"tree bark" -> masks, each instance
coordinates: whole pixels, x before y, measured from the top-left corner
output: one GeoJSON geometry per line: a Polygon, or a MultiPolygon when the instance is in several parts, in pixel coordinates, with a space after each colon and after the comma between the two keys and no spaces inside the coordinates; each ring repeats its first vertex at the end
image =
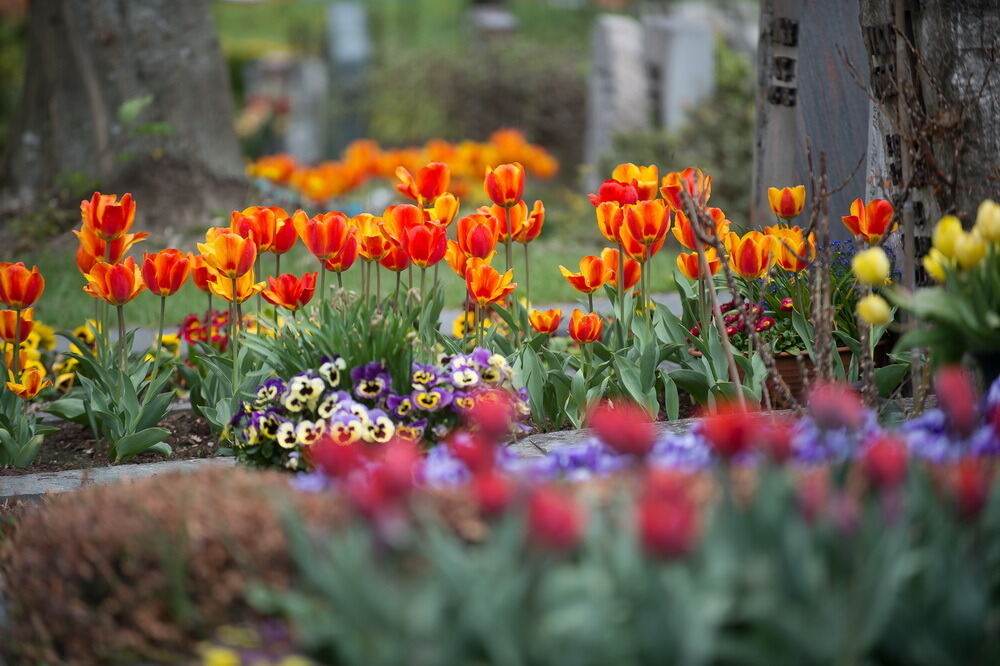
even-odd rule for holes
{"type": "Polygon", "coordinates": [[[34,0],[29,5],[26,76],[21,102],[0,168],[2,209],[25,210],[53,194],[69,201],[97,189],[107,192],[133,191],[146,230],[206,222],[210,211],[242,205],[246,192],[240,149],[232,125],[232,105],[227,76],[207,0],[34,0]]]}

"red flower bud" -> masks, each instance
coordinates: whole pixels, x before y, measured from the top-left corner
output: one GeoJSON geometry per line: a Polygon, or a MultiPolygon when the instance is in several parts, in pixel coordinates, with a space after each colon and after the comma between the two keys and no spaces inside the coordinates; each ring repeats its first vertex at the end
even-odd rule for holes
{"type": "Polygon", "coordinates": [[[600,440],[620,453],[640,456],[644,456],[652,449],[656,439],[656,430],[651,419],[644,409],[632,403],[624,402],[614,405],[608,401],[604,401],[591,411],[588,421],[600,440]]]}
{"type": "Polygon", "coordinates": [[[646,550],[654,555],[669,559],[684,556],[693,549],[700,535],[700,524],[698,510],[691,501],[684,497],[673,500],[658,499],[655,495],[648,495],[641,500],[637,508],[637,519],[641,541],[646,550]]]}
{"type": "Polygon", "coordinates": [[[448,444],[450,450],[453,456],[462,462],[475,476],[492,470],[495,462],[495,446],[493,442],[473,433],[465,432],[458,432],[451,439],[448,444]]]}
{"type": "Polygon", "coordinates": [[[491,470],[473,477],[472,485],[477,504],[481,511],[487,515],[494,516],[503,513],[509,505],[514,495],[514,485],[506,476],[491,470]]]}
{"type": "Polygon", "coordinates": [[[551,486],[539,486],[531,494],[528,510],[528,527],[529,535],[537,544],[556,550],[570,550],[579,543],[585,528],[585,513],[573,498],[551,486]]]}
{"type": "Polygon", "coordinates": [[[971,434],[978,422],[978,397],[972,375],[967,369],[959,365],[951,365],[940,368],[935,375],[935,390],[942,409],[948,417],[950,425],[956,433],[963,437],[967,437],[971,434]]]}
{"type": "Polygon", "coordinates": [[[757,415],[750,413],[730,404],[721,406],[714,414],[704,416],[701,423],[701,433],[715,454],[725,459],[729,459],[748,450],[755,441],[760,423],[757,415]]]}
{"type": "Polygon", "coordinates": [[[809,393],[808,402],[809,413],[818,426],[822,429],[827,430],[841,428],[846,428],[853,431],[861,427],[864,420],[864,405],[856,392],[846,385],[833,383],[821,383],[813,386],[809,393]]]}
{"type": "Polygon", "coordinates": [[[907,473],[908,455],[905,445],[896,437],[889,435],[878,435],[871,440],[863,455],[862,466],[866,476],[872,484],[881,489],[893,489],[902,483],[907,473]]]}
{"type": "Polygon", "coordinates": [[[974,519],[981,511],[986,504],[990,494],[991,482],[988,471],[982,460],[976,458],[968,457],[962,459],[957,465],[954,476],[951,482],[951,491],[958,511],[961,516],[968,520],[974,519]]]}

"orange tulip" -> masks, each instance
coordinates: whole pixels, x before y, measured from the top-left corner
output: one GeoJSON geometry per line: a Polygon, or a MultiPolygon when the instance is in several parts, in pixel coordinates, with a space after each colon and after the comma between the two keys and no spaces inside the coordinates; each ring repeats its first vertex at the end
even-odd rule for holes
{"type": "Polygon", "coordinates": [[[422,205],[433,202],[448,189],[450,178],[450,169],[447,164],[439,162],[433,162],[421,168],[417,172],[415,179],[404,166],[397,167],[395,175],[402,182],[395,186],[399,192],[422,205]]]}
{"type": "Polygon", "coordinates": [[[514,236],[514,240],[523,244],[526,244],[536,239],[540,234],[544,225],[545,213],[544,205],[542,201],[536,200],[526,222],[522,227],[521,231],[514,236]]]}
{"type": "Polygon", "coordinates": [[[477,258],[464,253],[456,241],[448,240],[445,256],[445,260],[455,273],[463,279],[469,267],[481,264],[490,264],[496,253],[492,251],[486,258],[477,258]]]}
{"type": "Polygon", "coordinates": [[[669,207],[675,211],[686,212],[687,209],[681,191],[685,191],[690,199],[699,207],[705,206],[711,194],[711,177],[703,173],[701,169],[693,167],[689,167],[681,172],[672,172],[663,177],[660,190],[669,207]]]}
{"type": "Polygon", "coordinates": [[[545,334],[551,334],[557,331],[562,319],[562,313],[561,309],[551,309],[546,311],[534,310],[529,311],[529,321],[531,325],[537,332],[545,334]]]}
{"type": "Polygon", "coordinates": [[[445,192],[435,200],[433,207],[424,210],[430,223],[440,226],[446,227],[450,225],[459,209],[459,200],[451,193],[445,192]]]}
{"type": "Polygon", "coordinates": [[[306,305],[312,298],[316,289],[317,272],[310,272],[299,277],[289,274],[283,274],[277,277],[268,277],[268,287],[261,292],[264,299],[274,305],[293,311],[297,311],[306,305]]]}
{"type": "Polygon", "coordinates": [[[200,254],[191,256],[190,265],[192,280],[197,288],[202,291],[207,293],[211,293],[209,283],[215,279],[216,275],[205,261],[205,258],[200,254]]]}
{"type": "Polygon", "coordinates": [[[507,164],[502,164],[494,168],[488,166],[484,182],[484,186],[487,196],[497,205],[510,208],[523,198],[525,175],[523,166],[517,162],[507,164]]]}
{"type": "MultiPolygon", "coordinates": [[[[683,211],[675,211],[672,232],[679,243],[690,250],[697,250],[697,237],[689,219],[683,211]]],[[[712,207],[704,209],[714,221],[714,228],[713,235],[718,238],[724,238],[729,231],[730,223],[721,209],[712,207]]]]}
{"type": "Polygon", "coordinates": [[[500,232],[498,219],[490,215],[474,214],[459,219],[457,227],[458,248],[465,254],[471,257],[485,258],[491,255],[494,251],[500,232]]]}
{"type": "Polygon", "coordinates": [[[447,237],[445,228],[429,225],[416,225],[407,229],[403,237],[403,249],[414,264],[422,268],[426,268],[435,264],[443,258],[447,249],[447,237]]]}
{"type": "Polygon", "coordinates": [[[357,230],[358,242],[358,252],[363,259],[370,262],[379,261],[385,256],[391,246],[390,241],[383,235],[381,227],[381,220],[373,215],[366,213],[362,213],[350,220],[357,230]]]}
{"type": "Polygon", "coordinates": [[[513,276],[513,268],[501,275],[498,271],[487,264],[481,263],[469,267],[465,275],[467,289],[470,299],[481,306],[500,301],[507,297],[518,286],[512,282],[513,276]]]}
{"type": "Polygon", "coordinates": [[[498,220],[499,240],[506,242],[509,238],[513,238],[523,233],[528,223],[528,210],[525,202],[520,201],[507,208],[499,205],[483,206],[478,209],[476,213],[494,217],[498,220]]]}
{"type": "Polygon", "coordinates": [[[792,227],[766,227],[764,231],[775,239],[774,247],[776,258],[776,262],[782,269],[792,272],[799,272],[807,268],[816,256],[816,241],[814,233],[810,233],[808,237],[804,237],[804,230],[797,226],[792,227]]]}
{"type": "Polygon", "coordinates": [[[34,321],[33,317],[34,313],[34,308],[26,308],[20,312],[20,327],[17,322],[18,316],[18,311],[6,309],[0,311],[0,338],[10,343],[17,345],[28,338],[33,328],[34,321]]]}
{"type": "Polygon", "coordinates": [[[254,273],[252,269],[234,279],[214,271],[215,279],[208,282],[211,293],[229,302],[242,303],[265,288],[265,282],[254,282],[254,273]]]}
{"type": "Polygon", "coordinates": [[[400,272],[409,266],[409,259],[405,252],[400,248],[390,244],[387,253],[379,262],[381,266],[395,272],[400,272]]]}
{"type": "Polygon", "coordinates": [[[631,236],[642,244],[648,247],[662,241],[670,227],[670,214],[663,200],[656,199],[625,206],[624,211],[624,220],[631,236]]]}
{"type": "Polygon", "coordinates": [[[355,239],[355,252],[356,250],[356,231],[343,213],[334,211],[308,218],[304,212],[297,210],[293,217],[293,222],[297,232],[306,247],[322,264],[342,252],[348,244],[349,239],[355,239]]]}
{"type": "Polygon", "coordinates": [[[590,255],[581,258],[579,262],[580,273],[573,273],[560,264],[559,268],[564,278],[577,290],[583,293],[591,294],[605,284],[610,278],[613,270],[599,257],[590,255]]]}
{"type": "Polygon", "coordinates": [[[282,208],[272,207],[253,206],[240,211],[232,211],[230,229],[241,236],[253,240],[259,253],[269,252],[274,243],[277,230],[277,219],[287,219],[287,214],[282,208]]]}
{"type": "Polygon", "coordinates": [[[356,235],[350,235],[344,245],[338,253],[330,257],[323,262],[323,266],[325,270],[341,273],[352,267],[359,255],[359,244],[356,235]]]}
{"type": "Polygon", "coordinates": [[[425,224],[424,214],[419,207],[409,204],[389,206],[384,212],[381,225],[382,233],[397,247],[402,249],[406,230],[414,226],[425,224]]]}
{"type": "Polygon", "coordinates": [[[628,226],[624,224],[620,229],[620,245],[627,255],[641,263],[644,263],[658,252],[662,247],[666,239],[665,235],[660,238],[651,245],[646,245],[639,239],[633,236],[628,226]]]}
{"type": "MultiPolygon", "coordinates": [[[[701,272],[699,262],[698,252],[691,252],[689,253],[679,253],[676,261],[679,271],[688,278],[694,280],[699,279],[701,272]]],[[[706,261],[711,275],[717,274],[721,268],[721,262],[714,248],[706,248],[705,253],[706,261]]]]}
{"type": "Polygon", "coordinates": [[[866,205],[859,197],[850,206],[850,215],[841,217],[843,224],[851,231],[853,235],[862,237],[867,244],[877,244],[885,234],[895,231],[899,224],[893,224],[894,208],[889,201],[882,199],[874,199],[866,205]]]}
{"type": "Polygon", "coordinates": [[[636,189],[640,200],[650,200],[656,198],[658,190],[658,169],[657,165],[643,166],[638,166],[632,163],[624,163],[616,166],[612,173],[611,178],[616,181],[632,184],[636,189]]]}
{"type": "Polygon", "coordinates": [[[142,290],[144,286],[140,270],[133,258],[129,257],[119,264],[109,264],[102,262],[95,264],[89,273],[84,276],[87,280],[84,290],[88,295],[101,299],[114,306],[121,306],[133,300],[142,290]]]}
{"type": "Polygon", "coordinates": [[[101,239],[91,227],[85,225],[79,230],[72,230],[79,240],[79,245],[76,256],[76,261],[78,268],[82,274],[89,272],[95,262],[104,260],[108,263],[119,263],[132,246],[148,237],[148,233],[142,232],[125,234],[113,241],[107,242],[101,239]]]}
{"type": "Polygon", "coordinates": [[[223,276],[228,278],[239,277],[251,270],[257,257],[256,245],[253,240],[241,236],[226,229],[210,229],[206,235],[206,243],[198,243],[197,248],[204,257],[207,264],[223,276]]]}
{"type": "Polygon", "coordinates": [[[28,270],[23,262],[12,263],[8,262],[0,262],[0,301],[15,310],[29,307],[35,303],[44,291],[45,281],[36,265],[28,270]]]}
{"type": "Polygon", "coordinates": [[[268,251],[276,255],[281,255],[290,251],[294,246],[298,238],[297,232],[292,218],[287,216],[276,220],[276,229],[273,243],[268,251]]]}
{"type": "Polygon", "coordinates": [[[134,221],[136,206],[130,193],[125,194],[119,202],[116,195],[105,195],[95,192],[90,200],[81,201],[80,208],[84,225],[90,227],[103,241],[112,241],[118,239],[128,232],[134,221]]]}
{"type": "Polygon", "coordinates": [[[595,208],[599,230],[611,242],[616,243],[620,243],[620,230],[624,222],[624,211],[622,207],[618,202],[612,201],[608,201],[598,204],[595,208]]]}
{"type": "Polygon", "coordinates": [[[142,276],[146,286],[153,294],[163,297],[171,295],[177,292],[187,279],[190,268],[190,256],[186,253],[176,249],[166,249],[154,254],[145,253],[141,269],[142,276]]]}
{"type": "Polygon", "coordinates": [[[37,396],[42,390],[52,385],[50,380],[44,379],[45,375],[44,370],[34,367],[28,367],[20,373],[20,377],[15,377],[13,371],[8,370],[9,380],[6,384],[6,388],[19,397],[24,400],[30,400],[37,396]]]}
{"type": "Polygon", "coordinates": [[[751,279],[762,278],[769,271],[775,260],[774,239],[758,231],[751,231],[741,236],[733,232],[729,232],[725,239],[726,248],[729,254],[729,264],[733,271],[745,278],[751,279]]]}
{"type": "MultiPolygon", "coordinates": [[[[618,287],[617,275],[619,262],[619,253],[618,249],[610,248],[604,248],[601,253],[601,259],[609,271],[608,284],[616,288],[618,287]]],[[[624,269],[625,279],[623,285],[623,289],[627,290],[637,284],[641,276],[642,265],[636,260],[626,257],[624,263],[624,269]]]]}
{"type": "Polygon", "coordinates": [[[802,211],[804,207],[806,193],[803,185],[792,187],[785,187],[780,189],[772,187],[768,188],[768,199],[772,211],[776,216],[786,220],[798,216],[802,211]]]}
{"type": "Polygon", "coordinates": [[[579,343],[588,343],[601,340],[603,329],[603,320],[598,314],[593,312],[585,314],[579,309],[574,309],[569,325],[569,333],[571,338],[579,343]]]}

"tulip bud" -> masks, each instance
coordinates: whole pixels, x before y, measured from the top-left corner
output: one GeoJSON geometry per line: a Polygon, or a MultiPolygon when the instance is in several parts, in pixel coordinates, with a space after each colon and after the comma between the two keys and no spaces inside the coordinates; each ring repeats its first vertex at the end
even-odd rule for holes
{"type": "Polygon", "coordinates": [[[962,225],[959,219],[950,215],[941,218],[935,228],[932,235],[932,243],[934,248],[950,259],[954,258],[955,244],[958,237],[962,235],[963,231],[962,225]]]}
{"type": "Polygon", "coordinates": [[[882,489],[892,489],[898,486],[905,478],[907,469],[908,457],[905,445],[896,437],[888,435],[881,435],[874,438],[863,454],[862,467],[867,477],[872,484],[882,489]]]}
{"type": "Polygon", "coordinates": [[[589,422],[600,440],[620,453],[644,456],[652,449],[656,439],[656,431],[650,418],[646,411],[637,405],[626,402],[612,406],[610,402],[604,402],[597,406],[589,415],[589,422]]]}
{"type": "Polygon", "coordinates": [[[700,532],[698,510],[691,501],[683,497],[667,500],[648,494],[637,506],[637,519],[642,544],[650,554],[669,559],[685,555],[693,549],[700,532]]]}
{"type": "Polygon", "coordinates": [[[922,264],[927,273],[937,282],[942,283],[946,281],[947,277],[946,266],[951,263],[937,248],[933,248],[922,258],[922,264]]]}
{"type": "Polygon", "coordinates": [[[873,247],[857,254],[852,261],[852,269],[856,277],[864,284],[871,286],[879,286],[885,284],[891,268],[889,259],[882,247],[873,247]]]}
{"type": "Polygon", "coordinates": [[[492,470],[476,476],[472,481],[472,485],[477,504],[482,512],[487,515],[493,516],[501,514],[506,509],[514,495],[514,485],[506,476],[492,470]]]}
{"type": "Polygon", "coordinates": [[[976,231],[969,233],[963,233],[955,240],[954,249],[955,258],[963,269],[968,269],[973,267],[979,263],[985,256],[987,248],[986,244],[976,231]]]}
{"type": "Polygon", "coordinates": [[[968,519],[975,518],[986,504],[990,493],[990,478],[985,466],[981,460],[974,458],[963,458],[958,464],[951,486],[951,491],[958,511],[963,518],[968,519]]]}
{"type": "Polygon", "coordinates": [[[966,369],[958,364],[940,368],[934,378],[935,389],[940,405],[947,416],[951,426],[960,436],[965,437],[969,436],[977,424],[979,419],[977,406],[978,398],[972,374],[966,369]]]}
{"type": "Polygon", "coordinates": [[[585,526],[585,515],[574,499],[553,487],[538,486],[530,497],[528,511],[528,526],[529,534],[536,543],[555,550],[568,550],[574,548],[582,537],[585,526]]]}
{"type": "Polygon", "coordinates": [[[990,199],[986,199],[981,203],[979,207],[975,224],[975,228],[983,239],[991,243],[995,243],[1000,242],[1000,204],[990,199]]]}
{"type": "Polygon", "coordinates": [[[881,296],[874,294],[869,294],[858,301],[857,308],[857,313],[859,317],[870,325],[875,326],[883,325],[889,323],[892,318],[891,311],[888,303],[881,296]]]}

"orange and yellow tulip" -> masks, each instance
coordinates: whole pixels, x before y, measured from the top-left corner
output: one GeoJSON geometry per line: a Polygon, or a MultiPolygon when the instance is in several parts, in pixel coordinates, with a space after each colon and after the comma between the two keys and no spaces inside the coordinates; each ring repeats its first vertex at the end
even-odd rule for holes
{"type": "Polygon", "coordinates": [[[371,214],[363,213],[354,217],[351,222],[357,230],[359,255],[367,261],[373,262],[380,261],[386,254],[391,246],[391,243],[382,232],[382,221],[371,214]]]}
{"type": "Polygon", "coordinates": [[[15,310],[29,307],[35,303],[45,290],[45,280],[35,265],[29,270],[23,262],[0,262],[0,301],[15,310]]]}
{"type": "Polygon", "coordinates": [[[854,236],[863,238],[868,245],[878,243],[884,235],[895,230],[898,225],[893,224],[894,214],[894,208],[889,201],[882,199],[874,199],[866,205],[860,197],[852,202],[850,209],[850,215],[841,217],[843,224],[851,231],[854,236]]]}
{"type": "Polygon", "coordinates": [[[445,192],[435,200],[434,205],[430,208],[425,209],[425,213],[429,222],[438,226],[446,227],[450,225],[459,209],[459,200],[451,193],[445,192]]]}
{"type": "Polygon", "coordinates": [[[395,186],[401,194],[417,202],[422,206],[426,203],[431,203],[448,190],[450,179],[450,169],[447,164],[439,162],[431,162],[418,170],[415,178],[404,166],[397,167],[395,175],[401,182],[395,186]]]}
{"type": "Polygon", "coordinates": [[[469,256],[484,259],[493,253],[499,237],[499,223],[496,217],[477,213],[459,219],[457,226],[457,232],[458,246],[461,252],[469,256]]]}
{"type": "Polygon", "coordinates": [[[802,184],[794,187],[785,187],[780,189],[772,187],[768,188],[768,200],[772,211],[777,217],[788,220],[797,216],[803,211],[806,195],[805,188],[802,184]]]}
{"type": "Polygon", "coordinates": [[[437,263],[444,257],[447,249],[447,241],[446,230],[442,227],[420,224],[406,229],[403,238],[403,249],[414,264],[422,268],[426,268],[437,263]]]}
{"type": "Polygon", "coordinates": [[[259,254],[270,251],[274,244],[279,219],[287,219],[287,212],[281,208],[275,207],[252,206],[240,211],[232,211],[230,229],[241,236],[253,240],[259,254]]]}
{"type": "MultiPolygon", "coordinates": [[[[675,211],[672,232],[676,240],[683,246],[690,250],[697,250],[698,246],[697,237],[689,219],[683,211],[675,211]]],[[[729,231],[730,223],[721,209],[713,207],[709,207],[704,210],[713,220],[715,226],[711,233],[717,238],[724,238],[729,231]]]]}
{"type": "Polygon", "coordinates": [[[711,195],[711,176],[705,174],[701,169],[694,167],[689,167],[680,172],[670,172],[662,178],[660,190],[664,199],[672,210],[683,212],[687,210],[682,190],[687,193],[688,198],[692,200],[696,207],[704,207],[711,195]]]}
{"type": "Polygon", "coordinates": [[[490,264],[496,253],[492,251],[486,258],[477,258],[464,253],[456,241],[448,240],[445,256],[445,261],[459,277],[464,277],[469,267],[480,264],[490,264]]]}
{"type": "MultiPolygon", "coordinates": [[[[681,273],[690,279],[695,280],[701,276],[699,257],[697,252],[692,252],[688,253],[679,253],[676,261],[678,269],[681,273]]],[[[717,274],[721,268],[721,262],[714,248],[707,248],[705,251],[705,256],[711,276],[717,274]]]]}
{"type": "Polygon", "coordinates": [[[506,241],[515,237],[524,232],[528,222],[528,210],[525,202],[520,201],[507,208],[499,205],[483,206],[478,209],[476,213],[494,217],[498,223],[499,240],[506,241]]]}
{"type": "Polygon", "coordinates": [[[498,206],[509,207],[513,206],[523,198],[525,176],[524,167],[518,162],[507,164],[502,164],[494,168],[488,166],[484,182],[484,186],[487,196],[498,206]]]}
{"type": "Polygon", "coordinates": [[[145,253],[141,269],[143,281],[152,294],[162,297],[169,296],[177,292],[187,279],[190,268],[190,255],[175,249],[166,249],[154,254],[145,253]]]}
{"type": "Polygon", "coordinates": [[[627,255],[643,264],[658,252],[664,244],[666,239],[665,235],[660,238],[651,245],[647,245],[632,235],[631,231],[627,225],[623,225],[620,229],[620,245],[627,255]]]}
{"type": "Polygon", "coordinates": [[[265,282],[255,282],[253,269],[251,269],[237,278],[226,277],[215,271],[215,279],[208,282],[211,293],[229,302],[243,303],[254,295],[261,292],[265,286],[265,282]]]}
{"type": "Polygon", "coordinates": [[[556,332],[562,320],[562,309],[550,309],[545,311],[537,310],[530,310],[529,315],[529,321],[531,325],[537,332],[545,334],[551,334],[556,332]]]}
{"type": "Polygon", "coordinates": [[[44,370],[34,366],[24,369],[17,378],[12,370],[8,370],[9,381],[6,382],[6,388],[19,397],[24,400],[30,400],[37,396],[42,390],[52,385],[51,381],[45,378],[45,374],[44,370]]]}
{"type": "Polygon", "coordinates": [[[659,199],[653,199],[625,206],[624,211],[624,221],[630,235],[642,245],[649,247],[661,243],[670,227],[670,214],[664,201],[659,199]]]}
{"type": "Polygon", "coordinates": [[[0,311],[0,337],[7,342],[17,345],[28,338],[32,331],[34,323],[34,308],[26,308],[20,312],[20,326],[18,326],[18,311],[6,309],[0,311]]]}
{"type": "Polygon", "coordinates": [[[579,309],[574,309],[569,325],[569,333],[571,338],[581,344],[593,342],[601,340],[604,322],[598,313],[592,312],[585,314],[579,309]]]}
{"type": "Polygon", "coordinates": [[[544,205],[542,201],[536,200],[526,222],[522,227],[521,231],[514,236],[514,240],[522,244],[526,244],[536,239],[540,234],[544,225],[545,213],[544,205]]]}
{"type": "Polygon", "coordinates": [[[205,261],[205,258],[200,254],[191,256],[190,265],[190,269],[192,280],[197,288],[202,291],[208,293],[212,293],[208,284],[216,278],[216,275],[205,261]]]}
{"type": "Polygon", "coordinates": [[[503,300],[518,286],[512,282],[513,276],[513,268],[502,274],[487,264],[483,263],[477,263],[469,267],[465,275],[466,285],[470,300],[482,306],[503,300]]]}
{"type": "Polygon", "coordinates": [[[106,242],[115,240],[126,234],[134,222],[136,207],[131,195],[127,193],[118,202],[117,195],[103,195],[96,191],[90,200],[81,200],[80,209],[84,225],[91,228],[98,237],[106,242]]]}
{"type": "Polygon", "coordinates": [[[109,263],[119,263],[134,244],[147,238],[148,234],[144,232],[125,234],[109,243],[101,239],[91,227],[85,225],[79,230],[73,230],[79,241],[76,257],[76,261],[78,268],[82,274],[87,273],[97,261],[105,261],[109,263]]]}
{"type": "MultiPolygon", "coordinates": [[[[619,253],[618,249],[610,248],[604,248],[601,253],[601,259],[610,272],[607,283],[616,288],[618,287],[618,282],[617,278],[619,259],[619,253]]],[[[641,276],[641,272],[642,268],[640,263],[632,258],[626,257],[624,261],[624,270],[625,278],[622,288],[626,290],[637,284],[641,276]]]]}
{"type": "Polygon", "coordinates": [[[344,245],[339,252],[323,261],[323,268],[328,271],[340,273],[345,271],[352,267],[359,255],[359,245],[357,236],[352,234],[347,239],[344,245]]]}
{"type": "Polygon", "coordinates": [[[609,281],[612,274],[612,268],[606,264],[600,257],[591,255],[581,258],[579,262],[580,273],[574,273],[560,264],[559,268],[561,273],[574,289],[586,294],[591,294],[609,281]]]}
{"type": "Polygon", "coordinates": [[[631,183],[636,189],[639,200],[650,200],[656,198],[658,191],[658,169],[657,165],[639,166],[629,162],[617,165],[611,175],[611,179],[624,183],[631,183]]]}
{"type": "Polygon", "coordinates": [[[83,289],[88,295],[101,299],[113,306],[121,306],[133,300],[145,287],[140,270],[133,258],[129,257],[119,264],[109,264],[102,262],[95,264],[89,273],[84,276],[88,282],[83,289]]]}
{"type": "Polygon", "coordinates": [[[606,239],[614,243],[620,243],[620,232],[621,228],[624,223],[624,211],[621,205],[615,201],[607,201],[598,204],[595,209],[599,229],[606,239]]]}
{"type": "Polygon", "coordinates": [[[400,248],[394,245],[390,244],[387,253],[379,262],[381,266],[395,272],[400,272],[406,269],[410,264],[409,259],[405,252],[400,248]]]}
{"type": "Polygon", "coordinates": [[[408,204],[390,206],[384,211],[381,224],[382,232],[389,241],[399,248],[403,247],[406,230],[414,226],[421,226],[425,224],[425,217],[423,211],[416,206],[408,204]]]}
{"type": "Polygon", "coordinates": [[[342,252],[348,244],[350,239],[356,239],[356,231],[344,214],[334,211],[308,218],[304,212],[297,210],[293,217],[293,223],[299,236],[309,251],[322,263],[329,260],[342,252]]]}
{"type": "Polygon", "coordinates": [[[241,236],[225,228],[218,228],[207,231],[206,242],[197,244],[198,249],[204,257],[206,263],[222,276],[229,278],[239,277],[251,270],[257,257],[257,249],[253,240],[241,236]]]}
{"type": "Polygon", "coordinates": [[[741,236],[733,232],[729,232],[725,239],[726,248],[729,254],[729,264],[732,270],[742,277],[749,279],[763,278],[767,273],[775,261],[774,239],[758,231],[751,231],[741,236]]]}
{"type": "Polygon", "coordinates": [[[807,268],[816,257],[816,243],[815,234],[811,233],[806,237],[802,228],[795,226],[793,227],[766,227],[764,231],[775,239],[775,246],[776,262],[782,269],[792,272],[799,272],[807,268]]]}
{"type": "Polygon", "coordinates": [[[261,293],[264,299],[273,305],[287,309],[294,312],[305,306],[312,298],[316,289],[317,272],[310,272],[299,277],[289,274],[283,274],[276,277],[269,277],[267,287],[261,293]]]}

